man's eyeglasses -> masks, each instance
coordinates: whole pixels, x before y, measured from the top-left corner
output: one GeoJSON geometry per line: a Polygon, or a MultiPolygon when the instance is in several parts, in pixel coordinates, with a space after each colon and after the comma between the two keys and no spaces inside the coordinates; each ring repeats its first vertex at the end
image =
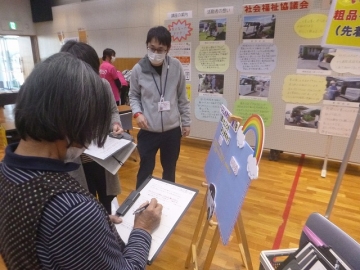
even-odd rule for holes
{"type": "Polygon", "coordinates": [[[156,49],[148,47],[147,49],[152,52],[155,53],[157,52],[159,54],[163,54],[167,52],[167,50],[160,48],[162,49],[156,49]]]}

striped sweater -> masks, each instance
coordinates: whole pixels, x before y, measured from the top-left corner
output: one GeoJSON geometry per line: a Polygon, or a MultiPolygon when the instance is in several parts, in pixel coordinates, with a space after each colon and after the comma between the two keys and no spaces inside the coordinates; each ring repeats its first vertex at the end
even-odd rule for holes
{"type": "MultiPolygon", "coordinates": [[[[117,239],[118,235],[112,229],[108,222],[108,218],[106,213],[93,198],[84,193],[64,192],[52,196],[44,206],[37,229],[35,244],[37,257],[42,269],[145,269],[152,236],[143,230],[135,229],[131,233],[128,244],[123,248],[117,239]]],[[[16,185],[21,185],[35,179],[48,177],[56,172],[67,175],[66,172],[74,169],[75,164],[67,163],[52,159],[20,156],[13,153],[18,145],[9,145],[6,150],[6,155],[0,166],[0,174],[2,179],[16,185]]],[[[10,227],[5,221],[0,221],[0,234],[10,227]]],[[[6,262],[9,254],[3,254],[6,249],[0,241],[0,250],[6,262]]],[[[6,190],[0,190],[0,197],[8,195],[6,190]]]]}

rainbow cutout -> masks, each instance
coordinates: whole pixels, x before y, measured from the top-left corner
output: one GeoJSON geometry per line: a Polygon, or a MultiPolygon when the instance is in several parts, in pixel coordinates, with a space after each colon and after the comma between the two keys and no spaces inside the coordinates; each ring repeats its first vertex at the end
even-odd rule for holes
{"type": "Polygon", "coordinates": [[[242,130],[245,135],[250,129],[254,132],[255,136],[255,143],[254,156],[257,161],[258,165],[262,154],[264,142],[264,124],[262,119],[259,115],[255,114],[252,114],[247,120],[243,126],[242,130]]]}

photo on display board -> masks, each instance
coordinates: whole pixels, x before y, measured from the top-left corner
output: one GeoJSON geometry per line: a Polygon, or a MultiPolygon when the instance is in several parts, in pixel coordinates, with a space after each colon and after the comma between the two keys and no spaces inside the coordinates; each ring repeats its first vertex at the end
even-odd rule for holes
{"type": "Polygon", "coordinates": [[[297,73],[309,73],[309,71],[315,71],[311,74],[324,74],[331,75],[331,69],[330,64],[333,58],[335,57],[336,49],[324,48],[318,45],[300,45],[298,54],[297,67],[297,73]]]}
{"type": "Polygon", "coordinates": [[[276,16],[274,15],[263,15],[259,16],[244,16],[243,24],[242,29],[242,37],[244,42],[247,40],[261,40],[266,39],[270,40],[274,39],[275,33],[276,16]]]}
{"type": "Polygon", "coordinates": [[[313,106],[293,104],[288,104],[286,105],[285,116],[285,125],[288,126],[306,128],[317,129],[321,111],[321,106],[313,106]]]}
{"type": "Polygon", "coordinates": [[[239,97],[242,98],[254,98],[258,99],[267,98],[269,95],[269,93],[271,77],[270,75],[265,75],[261,76],[257,75],[244,75],[244,74],[240,76],[239,87],[239,97]]]}
{"type": "Polygon", "coordinates": [[[199,74],[198,77],[199,78],[198,91],[201,95],[201,93],[214,94],[223,94],[224,82],[224,74],[199,74]]]}
{"type": "Polygon", "coordinates": [[[210,220],[212,217],[214,213],[215,209],[215,197],[216,191],[215,186],[212,182],[209,186],[209,189],[207,193],[207,220],[210,220]]]}
{"type": "Polygon", "coordinates": [[[207,19],[205,20],[201,20],[199,23],[199,41],[224,41],[226,38],[226,30],[227,20],[225,19],[207,19]]]}
{"type": "MultiPolygon", "coordinates": [[[[330,77],[326,77],[326,90],[324,96],[324,101],[331,101],[358,103],[360,102],[360,77],[332,77],[328,76],[330,77]]],[[[323,102],[328,103],[330,102],[323,102]]]]}

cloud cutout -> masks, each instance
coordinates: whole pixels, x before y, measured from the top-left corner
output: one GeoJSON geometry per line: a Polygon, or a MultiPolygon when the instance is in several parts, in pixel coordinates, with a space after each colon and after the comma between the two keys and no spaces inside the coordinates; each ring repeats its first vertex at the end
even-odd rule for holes
{"type": "Polygon", "coordinates": [[[237,132],[237,145],[239,148],[243,148],[245,143],[245,136],[243,132],[242,127],[240,127],[237,132]]]}
{"type": "Polygon", "coordinates": [[[256,158],[252,155],[249,155],[247,161],[247,169],[249,178],[253,180],[258,178],[259,167],[258,169],[258,167],[256,158]]]}

